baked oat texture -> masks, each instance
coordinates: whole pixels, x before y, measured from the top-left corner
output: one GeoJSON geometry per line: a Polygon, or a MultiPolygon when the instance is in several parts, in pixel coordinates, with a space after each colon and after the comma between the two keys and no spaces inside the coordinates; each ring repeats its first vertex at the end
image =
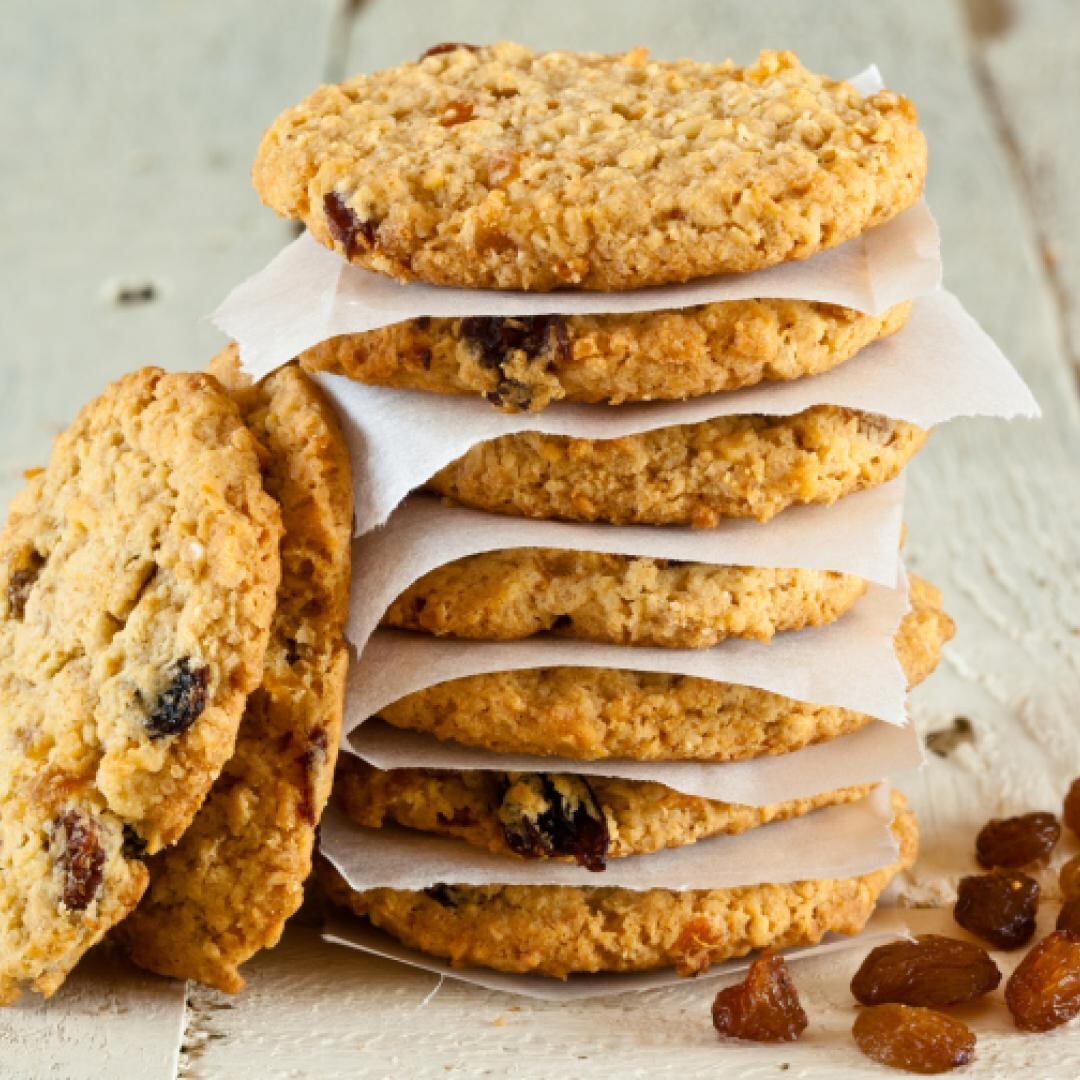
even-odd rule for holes
{"type": "Polygon", "coordinates": [[[911,303],[900,304],[877,316],[831,305],[799,300],[757,299],[715,303],[691,308],[642,313],[502,318],[417,318],[365,333],[334,337],[300,354],[299,363],[307,370],[341,375],[365,384],[451,394],[479,394],[504,411],[539,411],[554,401],[615,404],[656,400],[677,400],[749,386],[764,381],[785,381],[830,370],[879,338],[895,333],[908,319],[911,303]]]}
{"type": "Polygon", "coordinates": [[[864,578],[818,570],[721,566],[567,550],[526,548],[478,554],[452,562],[428,573],[397,598],[383,617],[384,626],[470,639],[517,640],[543,631],[570,638],[618,644],[686,648],[710,647],[731,636],[768,641],[775,633],[830,623],[847,611],[866,590],[864,578]]]}
{"type": "Polygon", "coordinates": [[[252,176],[261,200],[281,216],[303,221],[315,237],[353,262],[397,278],[457,286],[536,290],[566,287],[613,290],[680,281],[721,272],[754,270],[830,248],[884,222],[915,202],[923,187],[927,153],[911,102],[886,90],[864,98],[849,85],[806,71],[791,52],[763,52],[751,66],[652,61],[644,48],[619,55],[532,52],[519,44],[503,43],[486,47],[440,46],[417,61],[320,89],[279,117],[261,141],[252,176]]]}
{"type": "Polygon", "coordinates": [[[179,839],[232,752],[244,701],[259,680],[279,576],[280,517],[277,506],[263,490],[257,448],[235,405],[211,378],[196,374],[170,375],[149,367],[115,382],[56,440],[49,462],[14,500],[0,540],[0,945],[0,1003],[12,1002],[24,984],[48,996],[59,987],[80,956],[135,906],[147,884],[143,856],[179,839]]]}
{"type": "Polygon", "coordinates": [[[515,516],[619,524],[670,524],[714,527],[725,517],[750,517],[764,522],[792,504],[830,504],[842,497],[895,478],[926,441],[927,431],[900,420],[821,404],[793,416],[735,415],[602,441],[526,432],[479,443],[428,481],[430,490],[470,507],[515,516]]]}
{"type": "MultiPolygon", "coordinates": [[[[580,760],[601,759],[735,761],[788,752],[856,731],[872,720],[869,716],[841,708],[806,703],[758,689],[687,676],[579,667],[560,667],[484,674],[453,680],[406,696],[381,710],[380,717],[397,727],[427,732],[439,738],[497,752],[533,754],[580,760]]],[[[921,579],[912,578],[912,611],[903,621],[895,640],[897,654],[911,686],[925,679],[937,665],[942,645],[953,635],[953,621],[942,611],[939,591],[921,579]]]]}
{"type": "Polygon", "coordinates": [[[286,367],[253,388],[242,386],[230,353],[210,367],[231,387],[247,425],[265,449],[265,485],[281,506],[285,532],[281,547],[282,576],[261,685],[248,699],[234,752],[193,824],[178,844],[150,861],[150,887],[135,913],[117,931],[137,964],[167,976],[194,979],[229,993],[245,986],[238,967],[254,953],[277,943],[286,921],[301,905],[317,826],[330,791],[340,735],[347,656],[342,634],[348,601],[352,499],[348,452],[330,407],[317,387],[295,367],[286,367]]]}
{"type": "Polygon", "coordinates": [[[633,972],[673,966],[682,975],[695,975],[720,962],[763,948],[779,949],[817,944],[826,933],[854,934],[861,930],[873,911],[879,896],[896,874],[914,863],[919,843],[915,818],[900,795],[894,794],[895,817],[892,828],[900,849],[896,864],[859,877],[681,892],[657,889],[640,892],[619,888],[537,885],[441,886],[425,891],[382,889],[354,893],[328,864],[320,861],[319,874],[331,898],[412,947],[449,960],[456,967],[480,966],[508,972],[541,974],[561,978],[580,972],[633,972]]]}
{"type": "Polygon", "coordinates": [[[416,769],[379,770],[348,754],[339,765],[334,795],[348,816],[360,825],[376,828],[392,824],[460,839],[496,854],[529,858],[554,858],[588,864],[592,855],[601,867],[605,860],[683,846],[716,834],[737,834],[773,822],[800,816],[824,807],[855,801],[866,795],[872,785],[854,786],[764,806],[735,804],[682,793],[658,783],[599,776],[416,769]]]}

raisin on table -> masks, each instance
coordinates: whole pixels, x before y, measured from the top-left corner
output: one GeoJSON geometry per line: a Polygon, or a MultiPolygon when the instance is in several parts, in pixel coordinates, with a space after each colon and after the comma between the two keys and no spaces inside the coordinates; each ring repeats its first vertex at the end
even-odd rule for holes
{"type": "Polygon", "coordinates": [[[1007,982],[1005,993],[1006,1003],[1017,1027],[1024,1031],[1037,1032],[1047,1031],[1067,1022],[1080,1013],[1080,934],[1059,930],[1050,934],[1031,949],[1007,982]]]}
{"type": "Polygon", "coordinates": [[[867,955],[851,983],[852,995],[863,1005],[898,1003],[907,1005],[940,1007],[972,1001],[994,990],[1001,981],[1001,973],[986,951],[974,943],[934,934],[925,934],[912,941],[902,940],[877,947],[867,955]]]}
{"type": "Polygon", "coordinates": [[[878,1005],[860,1011],[853,1025],[853,1037],[862,1053],[878,1063],[897,1069],[920,1074],[940,1074],[962,1066],[973,1060],[976,1040],[973,1032],[960,1021],[930,1009],[891,1003],[878,1005]]]}
{"type": "Polygon", "coordinates": [[[1035,932],[1037,909],[1040,890],[1037,881],[1018,871],[996,870],[990,874],[969,876],[960,880],[954,917],[959,925],[998,948],[1005,949],[1018,948],[1030,941],[1035,932]]]}
{"type": "Polygon", "coordinates": [[[988,822],[979,833],[976,840],[976,857],[980,865],[988,869],[996,867],[1021,868],[1048,856],[1060,838],[1060,826],[1055,816],[1049,813],[1037,812],[1004,819],[995,819],[988,822]]]}
{"type": "Polygon", "coordinates": [[[744,981],[718,991],[712,1007],[713,1024],[721,1035],[753,1041],[774,1043],[796,1041],[806,1028],[808,1021],[786,963],[782,957],[767,952],[754,960],[744,981]]]}

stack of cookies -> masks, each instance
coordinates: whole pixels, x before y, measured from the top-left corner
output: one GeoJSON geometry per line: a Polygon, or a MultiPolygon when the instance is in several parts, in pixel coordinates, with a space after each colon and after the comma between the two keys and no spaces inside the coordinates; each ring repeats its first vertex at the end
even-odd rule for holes
{"type": "MultiPolygon", "coordinates": [[[[868,798],[872,785],[858,784],[758,807],[690,795],[655,781],[576,772],[574,762],[745,764],[844,737],[869,725],[871,716],[741,685],[635,668],[635,649],[717,650],[833,624],[860,603],[867,583],[851,574],[788,567],[728,565],[538,546],[480,552],[437,566],[393,602],[382,624],[408,634],[503,642],[550,636],[620,646],[619,666],[534,666],[438,682],[380,709],[382,722],[457,746],[549,760],[546,769],[381,769],[346,755],[336,778],[338,807],[364,830],[413,830],[515,867],[482,883],[437,879],[423,887],[354,887],[328,857],[321,876],[332,899],[414,948],[460,965],[551,975],[672,967],[687,974],[755,948],[812,945],[826,933],[859,931],[891,878],[916,857],[915,820],[895,795],[892,860],[843,880],[766,878],[727,889],[605,887],[603,875],[613,860],[647,860],[663,850],[697,845],[721,862],[730,837],[868,798]],[[576,863],[586,884],[552,884],[547,866],[576,863]],[[534,881],[520,883],[521,861],[531,861],[534,881]]],[[[643,49],[615,57],[448,44],[432,48],[417,62],[321,89],[276,121],[261,144],[253,177],[262,200],[355,266],[408,283],[503,291],[624,291],[760,270],[827,251],[889,221],[919,200],[927,152],[910,103],[889,91],[868,95],[806,71],[790,53],[763,53],[751,67],[651,61],[643,49]]],[[[575,402],[601,410],[647,401],[679,401],[827,372],[906,324],[909,303],[877,315],[765,294],[759,298],[629,314],[412,318],[370,333],[337,335],[300,355],[302,370],[423,394],[482,395],[494,410],[535,411],[575,402]]],[[[827,504],[894,479],[927,438],[915,424],[823,403],[791,416],[729,415],[608,440],[521,431],[481,442],[428,480],[427,491],[485,513],[613,526],[711,529],[734,518],[766,520],[796,504],[827,504]]],[[[917,580],[894,646],[910,685],[930,674],[952,629],[933,587],[917,580]]]]}

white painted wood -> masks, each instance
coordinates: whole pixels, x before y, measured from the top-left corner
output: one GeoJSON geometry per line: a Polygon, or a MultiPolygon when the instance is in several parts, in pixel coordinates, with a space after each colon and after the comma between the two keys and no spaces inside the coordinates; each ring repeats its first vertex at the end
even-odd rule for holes
{"type": "MultiPolygon", "coordinates": [[[[956,876],[969,870],[972,832],[992,811],[1057,806],[1066,780],[1080,770],[1080,575],[1080,408],[1064,342],[1077,340],[1076,309],[1062,302],[1080,281],[1075,125],[1078,14],[1069,0],[971,1],[971,8],[1013,12],[975,37],[959,0],[911,0],[904,4],[791,0],[373,0],[361,5],[350,41],[331,35],[333,4],[314,0],[139,5],[130,0],[92,5],[56,0],[5,12],[0,85],[5,197],[0,206],[0,249],[6,274],[0,390],[0,494],[11,494],[18,468],[42,460],[47,439],[105,379],[155,356],[170,366],[201,366],[216,341],[200,319],[232,283],[263,262],[288,234],[251,194],[245,174],[260,130],[279,108],[316,84],[325,45],[348,71],[395,63],[438,41],[518,38],[538,46],[619,49],[647,42],[657,55],[749,58],[762,46],[791,45],[813,66],[842,76],[875,59],[891,85],[915,98],[931,141],[930,199],[943,227],[948,282],[1021,368],[1047,411],[1042,424],[959,422],[936,434],[913,468],[908,550],[913,566],[941,585],[960,629],[940,673],[915,695],[916,718],[929,730],[969,716],[976,737],[907,784],[923,821],[923,855],[901,891],[909,902],[949,904],[956,876]],[[161,283],[161,300],[123,308],[100,298],[111,278],[161,283]],[[1049,236],[1058,258],[1058,283],[1043,270],[1043,248],[1049,236]]],[[[432,977],[323,945],[310,928],[296,927],[280,949],[251,963],[249,991],[235,999],[193,990],[181,1076],[257,1076],[774,1076],[789,1062],[789,1076],[881,1076],[850,1049],[847,980],[854,957],[801,968],[798,977],[814,1024],[805,1043],[788,1049],[717,1046],[707,1020],[713,988],[700,984],[629,998],[562,1006],[518,1002],[449,982],[425,1005],[432,977]]],[[[970,1013],[980,1036],[979,1061],[965,1076],[1080,1076],[1080,1029],[1032,1039],[1010,1031],[998,994],[995,1002],[970,1013]]],[[[42,1050],[39,1075],[67,1075],[64,1062],[97,1052],[80,1034],[67,1060],[42,1050]]],[[[912,917],[947,932],[948,912],[918,911],[912,917]]],[[[50,1005],[42,1015],[64,1033],[79,1026],[50,1005]]],[[[0,1072],[7,1076],[7,1042],[0,1025],[0,1072]]]]}

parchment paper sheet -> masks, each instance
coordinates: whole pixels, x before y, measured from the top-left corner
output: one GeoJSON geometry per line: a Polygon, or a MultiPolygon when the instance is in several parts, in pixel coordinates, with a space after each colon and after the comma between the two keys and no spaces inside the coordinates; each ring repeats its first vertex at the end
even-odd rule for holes
{"type": "Polygon", "coordinates": [[[845,787],[877,782],[893,773],[917,769],[923,762],[922,744],[910,722],[900,727],[875,720],[856,732],[790,753],[767,756],[744,762],[716,763],[607,760],[588,762],[520,754],[501,754],[441,741],[425,733],[397,729],[375,718],[354,729],[346,745],[368,763],[385,770],[408,768],[534,772],[561,772],[655,782],[687,794],[739,804],[761,806],[815,795],[845,787]]]}
{"type": "Polygon", "coordinates": [[[703,422],[717,417],[742,414],[792,415],[816,405],[831,404],[906,420],[926,428],[959,416],[1036,416],[1039,410],[1030,392],[998,348],[951,294],[939,291],[916,301],[908,324],[897,333],[862,350],[856,357],[821,375],[680,401],[613,406],[558,403],[539,413],[503,414],[478,397],[439,395],[366,386],[340,376],[321,374],[315,377],[334,401],[348,440],[353,463],[358,534],[383,523],[406,495],[476,444],[508,434],[530,431],[587,439],[611,439],[665,427],[703,422]]]}
{"type": "Polygon", "coordinates": [[[896,724],[904,723],[905,679],[891,642],[908,606],[907,588],[891,589],[873,584],[851,610],[829,626],[776,635],[770,643],[733,639],[708,649],[692,650],[618,646],[540,636],[516,642],[485,642],[444,639],[418,633],[378,630],[368,640],[360,656],[349,669],[343,728],[346,734],[387,705],[411,693],[453,679],[490,672],[558,666],[610,668],[680,674],[763,689],[799,700],[851,709],[896,724]]]}

